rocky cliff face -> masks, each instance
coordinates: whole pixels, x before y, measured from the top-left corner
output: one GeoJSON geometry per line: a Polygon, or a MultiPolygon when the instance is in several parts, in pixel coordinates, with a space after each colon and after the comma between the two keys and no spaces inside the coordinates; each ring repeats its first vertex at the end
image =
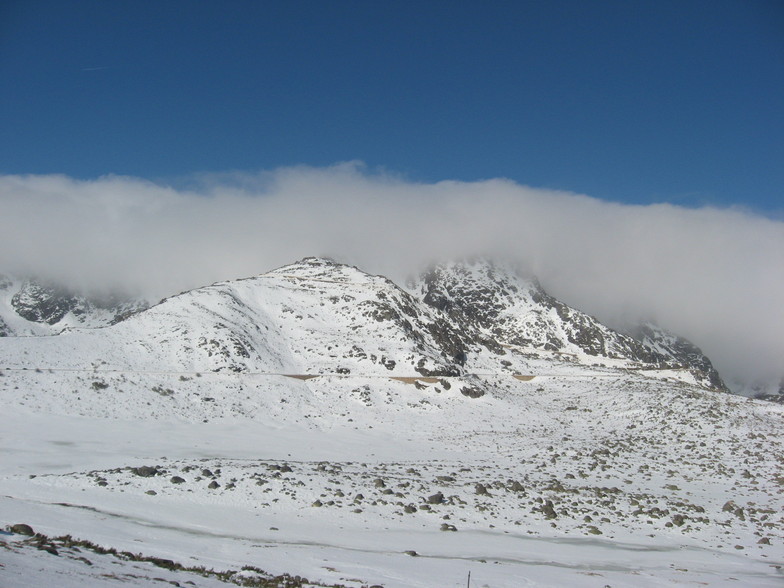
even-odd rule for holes
{"type": "Polygon", "coordinates": [[[515,267],[480,259],[436,265],[409,285],[423,302],[443,312],[464,332],[491,349],[513,346],[522,351],[542,351],[573,358],[578,362],[592,363],[605,360],[621,360],[631,367],[691,369],[699,381],[709,387],[725,390],[724,384],[708,358],[695,346],[686,340],[649,325],[640,328],[631,336],[606,327],[594,318],[555,299],[546,292],[534,277],[525,275],[515,267]]]}
{"type": "Polygon", "coordinates": [[[115,295],[92,296],[78,293],[56,284],[35,279],[21,279],[0,275],[0,336],[25,335],[44,335],[56,333],[67,327],[98,327],[112,324],[132,314],[148,307],[147,301],[115,295]]]}
{"type": "Polygon", "coordinates": [[[644,323],[631,330],[629,334],[647,348],[668,358],[683,369],[693,370],[700,375],[701,380],[710,387],[721,390],[728,390],[722,379],[710,360],[696,345],[684,338],[674,334],[651,323],[644,323]]]}
{"type": "Polygon", "coordinates": [[[11,306],[19,316],[30,322],[43,323],[53,325],[59,322],[70,312],[76,315],[84,314],[86,303],[64,289],[51,286],[47,286],[28,280],[23,283],[21,288],[13,296],[11,300],[11,306]]]}

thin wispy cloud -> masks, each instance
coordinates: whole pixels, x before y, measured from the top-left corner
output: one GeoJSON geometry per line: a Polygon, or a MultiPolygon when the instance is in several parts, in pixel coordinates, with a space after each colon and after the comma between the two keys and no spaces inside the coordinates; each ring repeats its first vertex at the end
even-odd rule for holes
{"type": "Polygon", "coordinates": [[[151,296],[161,296],[224,279],[254,275],[309,255],[328,255],[400,281],[434,260],[478,254],[511,256],[528,266],[554,295],[613,324],[646,317],[693,340],[711,356],[726,375],[753,376],[781,370],[784,345],[784,223],[735,209],[691,209],[666,204],[638,206],[609,203],[582,195],[527,187],[504,179],[470,182],[415,183],[389,174],[368,172],[361,164],[349,163],[326,168],[294,167],[253,174],[236,173],[205,175],[190,179],[189,188],[176,188],[135,178],[108,176],[88,181],[56,176],[0,176],[0,269],[51,276],[77,286],[140,288],[151,296]]]}

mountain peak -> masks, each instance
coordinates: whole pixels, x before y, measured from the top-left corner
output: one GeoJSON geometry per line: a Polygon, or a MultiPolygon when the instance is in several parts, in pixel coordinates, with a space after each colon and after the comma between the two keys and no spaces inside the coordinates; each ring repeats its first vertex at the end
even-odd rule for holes
{"type": "Polygon", "coordinates": [[[306,257],[296,262],[285,265],[263,275],[269,277],[288,277],[300,279],[308,279],[342,283],[367,283],[379,280],[389,281],[386,278],[369,274],[354,266],[343,263],[327,257],[306,257]]]}
{"type": "Polygon", "coordinates": [[[0,274],[0,336],[25,335],[48,335],[57,333],[67,328],[80,327],[94,328],[110,325],[149,306],[146,301],[115,293],[84,293],[51,281],[38,278],[22,278],[0,274]]]}

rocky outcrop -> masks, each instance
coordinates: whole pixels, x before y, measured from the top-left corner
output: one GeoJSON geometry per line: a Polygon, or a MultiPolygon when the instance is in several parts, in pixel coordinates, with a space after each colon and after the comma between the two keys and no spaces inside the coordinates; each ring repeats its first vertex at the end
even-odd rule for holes
{"type": "Polygon", "coordinates": [[[679,368],[693,370],[701,382],[714,389],[728,391],[727,387],[710,360],[701,349],[688,340],[659,327],[652,323],[646,322],[630,330],[629,334],[643,345],[658,354],[666,356],[679,368]]]}
{"type": "Polygon", "coordinates": [[[44,323],[51,325],[58,323],[70,312],[78,315],[84,313],[85,302],[64,289],[52,286],[46,286],[29,280],[24,283],[19,291],[11,298],[11,305],[18,315],[31,322],[44,323]]]}
{"type": "Polygon", "coordinates": [[[99,327],[114,324],[149,306],[146,301],[116,294],[94,295],[79,293],[58,284],[34,279],[14,279],[8,276],[0,275],[0,323],[0,336],[11,336],[15,334],[54,334],[67,327],[99,327]]]}
{"type": "Polygon", "coordinates": [[[580,354],[589,356],[622,359],[649,364],[666,364],[669,358],[648,348],[632,338],[608,328],[592,317],[557,300],[544,291],[536,279],[525,275],[514,267],[496,264],[483,259],[471,261],[456,262],[434,266],[411,285],[423,302],[445,313],[461,331],[471,333],[474,339],[492,348],[501,345],[513,345],[518,347],[567,354],[580,354]]]}
{"type": "Polygon", "coordinates": [[[710,361],[701,350],[689,341],[650,324],[644,324],[625,334],[607,327],[591,316],[567,305],[548,294],[534,277],[527,275],[516,267],[480,259],[442,264],[433,267],[409,285],[424,303],[445,314],[457,329],[476,343],[498,352],[505,347],[513,346],[524,351],[545,351],[578,361],[591,362],[593,358],[631,362],[628,367],[666,368],[690,370],[698,382],[709,388],[726,391],[727,387],[710,361]]]}

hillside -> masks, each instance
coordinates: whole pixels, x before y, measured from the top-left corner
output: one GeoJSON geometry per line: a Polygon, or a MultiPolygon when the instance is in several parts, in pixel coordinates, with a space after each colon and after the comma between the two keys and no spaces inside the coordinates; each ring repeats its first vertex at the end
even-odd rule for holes
{"type": "Polygon", "coordinates": [[[326,260],[310,258],[262,275],[186,292],[104,328],[70,329],[51,337],[0,337],[0,380],[7,423],[0,441],[5,463],[0,480],[0,515],[4,524],[26,523],[51,539],[30,540],[17,533],[2,536],[4,586],[29,585],[30,579],[109,586],[106,570],[125,570],[143,586],[154,583],[156,561],[166,560],[165,580],[213,586],[272,575],[289,574],[290,585],[464,586],[469,570],[475,586],[541,586],[780,585],[784,520],[783,406],[737,397],[712,388],[709,371],[694,349],[688,366],[665,345],[620,334],[548,296],[537,283],[511,269],[483,262],[439,266],[405,291],[386,279],[326,260]],[[51,538],[65,535],[144,557],[132,559],[51,538]],[[188,570],[199,566],[237,572],[206,578],[188,570]]]}

